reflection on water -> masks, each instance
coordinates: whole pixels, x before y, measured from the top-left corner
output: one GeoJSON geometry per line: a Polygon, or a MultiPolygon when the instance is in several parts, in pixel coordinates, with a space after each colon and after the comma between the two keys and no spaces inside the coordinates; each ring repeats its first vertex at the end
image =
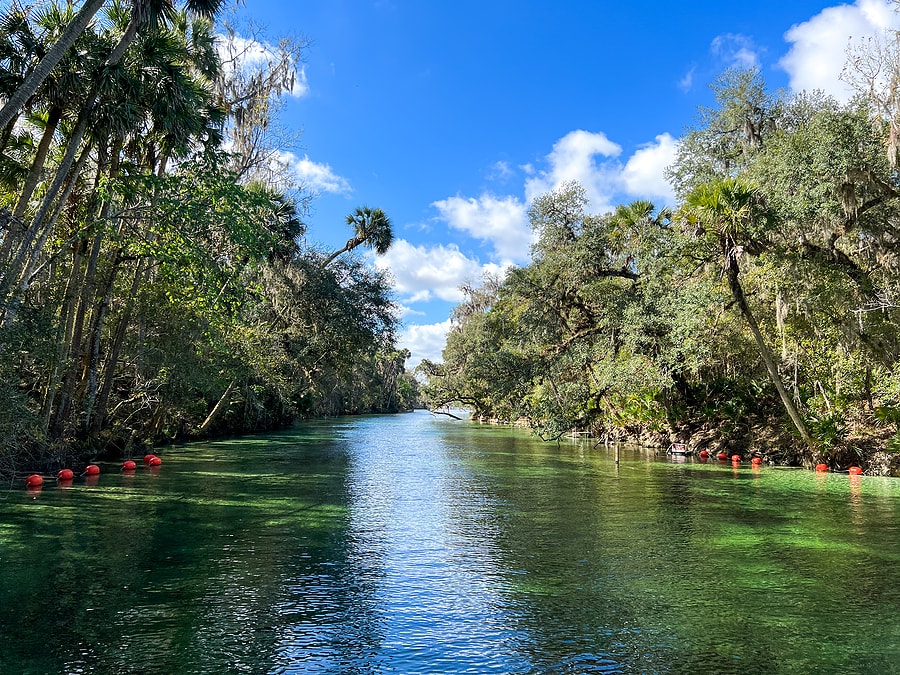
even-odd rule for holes
{"type": "Polygon", "coordinates": [[[624,449],[616,466],[613,451],[583,443],[543,445],[520,431],[474,425],[418,413],[311,424],[289,433],[172,449],[156,475],[140,469],[129,477],[108,466],[93,486],[79,479],[66,489],[51,482],[34,494],[19,488],[0,494],[0,673],[489,673],[900,672],[900,481],[695,461],[672,462],[624,449]]]}

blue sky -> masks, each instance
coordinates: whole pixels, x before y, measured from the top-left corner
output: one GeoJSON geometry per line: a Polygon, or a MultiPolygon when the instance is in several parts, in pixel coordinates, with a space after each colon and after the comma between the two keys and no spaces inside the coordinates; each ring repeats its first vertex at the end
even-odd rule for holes
{"type": "Polygon", "coordinates": [[[286,35],[308,39],[301,80],[284,105],[283,124],[303,134],[290,157],[296,177],[317,194],[307,218],[309,242],[329,250],[341,247],[349,235],[343,218],[357,206],[381,207],[392,219],[397,240],[391,251],[371,263],[392,273],[405,324],[400,343],[412,351],[411,368],[422,358],[439,359],[453,306],[460,300],[459,285],[528,260],[531,235],[526,218],[530,200],[566,180],[577,179],[586,187],[593,211],[601,213],[619,204],[646,197],[661,207],[674,202],[662,172],[672,158],[678,137],[695,121],[698,106],[711,104],[709,85],[729,65],[758,66],[771,89],[823,89],[845,99],[848,89],[838,80],[848,42],[899,25],[889,0],[858,0],[850,5],[808,0],[759,0],[753,3],[559,0],[548,1],[307,0],[297,3],[269,0],[251,0],[241,12],[265,28],[269,42],[286,35]]]}

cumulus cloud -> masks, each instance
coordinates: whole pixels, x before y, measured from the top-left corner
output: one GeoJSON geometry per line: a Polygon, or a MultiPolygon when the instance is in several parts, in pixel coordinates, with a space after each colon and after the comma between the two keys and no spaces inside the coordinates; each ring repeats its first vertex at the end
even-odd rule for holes
{"type": "Polygon", "coordinates": [[[322,164],[314,162],[306,155],[301,159],[292,153],[282,153],[282,158],[292,169],[303,186],[313,191],[337,194],[348,194],[353,191],[347,179],[336,174],[328,164],[322,164]]]}
{"type": "Polygon", "coordinates": [[[409,325],[400,333],[398,343],[411,351],[411,356],[407,364],[407,368],[414,368],[420,364],[423,359],[439,362],[442,360],[442,351],[446,342],[446,337],[451,327],[451,322],[449,318],[446,321],[434,324],[418,325],[409,325]]]}
{"type": "Polygon", "coordinates": [[[465,299],[459,288],[463,283],[478,283],[486,272],[496,274],[502,273],[502,268],[495,264],[483,264],[463,254],[455,244],[431,246],[416,246],[403,239],[395,241],[386,254],[375,258],[375,268],[389,271],[394,279],[396,288],[405,303],[426,302],[435,299],[458,303],[465,299]]]}
{"type": "Polygon", "coordinates": [[[675,200],[674,190],[664,175],[665,168],[674,162],[676,155],[676,141],[669,133],[664,133],[657,136],[653,143],[647,144],[637,150],[628,160],[622,173],[625,190],[629,195],[650,198],[660,198],[668,204],[673,204],[675,200]]]}
{"type": "Polygon", "coordinates": [[[525,184],[526,199],[529,203],[541,195],[556,189],[566,181],[576,180],[583,186],[592,212],[601,214],[613,210],[616,204],[632,198],[662,199],[668,203],[674,201],[674,191],[664,176],[664,169],[674,161],[677,141],[668,133],[659,134],[653,142],[640,146],[623,164],[619,158],[622,148],[603,134],[579,130],[571,132],[558,141],[546,157],[547,169],[539,170],[529,166],[530,175],[525,184]]]}
{"type": "Polygon", "coordinates": [[[462,231],[479,240],[491,243],[497,258],[503,261],[523,262],[528,259],[533,235],[528,221],[526,205],[514,196],[497,197],[487,193],[476,199],[457,196],[434,202],[432,205],[440,211],[441,216],[452,228],[462,231]]]}
{"type": "Polygon", "coordinates": [[[886,30],[897,30],[900,26],[900,19],[893,9],[893,3],[886,0],[856,0],[855,3],[826,8],[809,20],[791,27],[785,35],[785,39],[793,45],[780,62],[781,67],[788,73],[791,87],[794,91],[821,89],[844,102],[853,96],[853,89],[839,78],[847,58],[847,48],[856,45],[861,45],[869,38],[882,39],[886,30]]]}
{"type": "Polygon", "coordinates": [[[556,189],[566,181],[578,181],[583,187],[593,210],[602,213],[613,209],[613,198],[619,179],[619,172],[621,168],[618,163],[602,160],[618,157],[622,150],[621,146],[611,141],[601,132],[590,132],[583,130],[574,130],[555,143],[552,150],[546,157],[548,168],[543,171],[538,171],[525,182],[526,202],[532,202],[536,197],[556,189]]]}
{"type": "MultiPolygon", "coordinates": [[[[600,213],[613,210],[614,205],[634,198],[661,199],[670,204],[674,201],[673,189],[664,178],[664,169],[675,159],[676,140],[666,132],[639,148],[623,163],[619,158],[623,149],[602,134],[577,129],[557,141],[543,163],[537,166],[527,164],[519,167],[527,177],[524,187],[525,198],[484,194],[475,199],[457,195],[432,203],[449,227],[493,245],[496,262],[485,264],[465,254],[453,243],[419,246],[402,239],[397,241],[385,255],[375,257],[375,267],[391,272],[406,315],[414,313],[407,305],[435,300],[459,303],[465,299],[459,287],[465,283],[478,285],[486,273],[502,277],[510,264],[528,261],[534,236],[527,219],[527,209],[534,198],[559,187],[565,181],[576,180],[584,186],[593,212],[600,213]]],[[[408,326],[399,342],[413,353],[412,367],[425,358],[438,361],[450,326],[449,321],[437,324],[408,326]]]]}

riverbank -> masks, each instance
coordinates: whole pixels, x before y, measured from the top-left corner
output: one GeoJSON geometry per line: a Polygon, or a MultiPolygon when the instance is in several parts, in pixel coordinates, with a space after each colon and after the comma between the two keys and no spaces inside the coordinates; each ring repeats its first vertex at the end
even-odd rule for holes
{"type": "MultiPolygon", "coordinates": [[[[730,456],[737,454],[745,458],[759,457],[767,464],[778,466],[795,466],[811,469],[824,463],[833,471],[845,471],[851,466],[859,466],[868,475],[900,478],[900,452],[891,450],[891,441],[895,436],[894,430],[886,426],[878,427],[856,423],[839,439],[831,439],[815,451],[811,451],[791,430],[780,424],[779,418],[757,418],[744,424],[732,426],[706,424],[682,425],[665,431],[649,426],[642,428],[634,425],[600,433],[579,429],[570,431],[566,436],[596,439],[598,443],[634,445],[663,452],[673,443],[684,443],[694,454],[706,450],[712,457],[722,452],[730,456]]],[[[470,420],[475,423],[537,429],[537,425],[524,418],[512,421],[474,415],[470,420]]]]}

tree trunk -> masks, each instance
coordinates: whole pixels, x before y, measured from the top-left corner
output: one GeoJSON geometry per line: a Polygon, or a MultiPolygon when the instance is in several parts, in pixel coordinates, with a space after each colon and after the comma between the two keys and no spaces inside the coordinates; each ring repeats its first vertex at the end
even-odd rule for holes
{"type": "Polygon", "coordinates": [[[339,256],[356,248],[365,242],[367,239],[359,237],[353,237],[346,242],[345,246],[329,255],[325,260],[322,265],[323,268],[328,266],[332,262],[339,256]]]}
{"type": "Polygon", "coordinates": [[[48,118],[34,158],[31,165],[13,214],[15,217],[22,218],[33,193],[38,184],[50,147],[53,137],[62,115],[62,108],[53,105],[48,112],[48,118]]]}
{"type": "Polygon", "coordinates": [[[236,386],[238,381],[234,378],[230,383],[221,397],[208,416],[199,428],[200,433],[205,433],[210,426],[224,409],[229,401],[231,394],[236,386]]]}
{"type": "Polygon", "coordinates": [[[59,379],[68,362],[71,351],[71,345],[78,294],[82,285],[84,269],[83,260],[83,245],[80,241],[74,246],[69,278],[66,285],[60,315],[57,350],[48,379],[41,410],[41,428],[45,436],[49,429],[53,404],[59,389],[59,379]]]}
{"type": "Polygon", "coordinates": [[[101,385],[95,401],[89,401],[90,407],[86,406],[85,417],[88,426],[88,430],[90,438],[96,438],[99,434],[107,415],[106,409],[115,377],[115,373],[121,351],[130,321],[134,303],[145,274],[145,265],[143,260],[137,264],[129,295],[125,301],[125,306],[122,311],[110,352],[105,365],[101,385]]]}
{"type": "Polygon", "coordinates": [[[87,0],[54,45],[39,62],[0,110],[0,127],[7,125],[19,112],[25,105],[28,100],[37,90],[86,28],[93,17],[105,3],[105,0],[87,0]]]}
{"type": "Polygon", "coordinates": [[[3,279],[3,283],[0,294],[4,305],[0,310],[4,312],[2,323],[3,327],[11,325],[16,316],[20,304],[33,279],[33,273],[52,229],[60,215],[62,208],[74,189],[77,176],[81,173],[90,151],[90,146],[84,148],[72,173],[71,178],[60,200],[59,206],[54,210],[52,218],[41,227],[38,227],[36,221],[28,230],[20,246],[3,279]],[[40,228],[42,234],[35,240],[35,236],[40,228]]]}
{"type": "Polygon", "coordinates": [[[739,268],[736,260],[726,258],[726,274],[731,292],[739,309],[746,320],[749,326],[767,370],[770,378],[778,393],[784,407],[802,438],[812,451],[816,451],[816,446],[805,425],[793,401],[786,391],[782,382],[772,353],[768,346],[765,342],[758,325],[746,300],[739,278],[739,268]]]}

